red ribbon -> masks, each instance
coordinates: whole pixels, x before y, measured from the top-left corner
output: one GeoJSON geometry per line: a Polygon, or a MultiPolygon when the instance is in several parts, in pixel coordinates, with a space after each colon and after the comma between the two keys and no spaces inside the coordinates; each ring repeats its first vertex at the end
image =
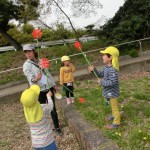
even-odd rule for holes
{"type": "Polygon", "coordinates": [[[44,58],[40,59],[40,67],[43,69],[47,69],[50,65],[49,60],[47,58],[44,58]]]}
{"type": "Polygon", "coordinates": [[[42,31],[39,29],[34,29],[32,33],[32,37],[36,39],[40,39],[42,36],[42,31]]]}

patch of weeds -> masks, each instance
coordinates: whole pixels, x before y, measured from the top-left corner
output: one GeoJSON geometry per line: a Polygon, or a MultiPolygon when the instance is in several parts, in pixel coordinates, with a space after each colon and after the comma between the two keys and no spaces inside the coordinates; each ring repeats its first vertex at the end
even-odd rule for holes
{"type": "Polygon", "coordinates": [[[2,140],[1,138],[0,145],[1,148],[6,150],[10,148],[11,144],[12,143],[8,140],[2,140]]]}
{"type": "Polygon", "coordinates": [[[126,138],[126,142],[129,147],[130,144],[130,149],[145,149],[148,144],[148,142],[150,139],[150,137],[147,133],[145,129],[140,129],[137,127],[133,127],[135,128],[131,128],[127,129],[129,130],[128,134],[127,138],[128,136],[128,141],[126,138]]]}
{"type": "Polygon", "coordinates": [[[139,109],[142,113],[143,111],[144,116],[149,117],[150,115],[150,109],[149,105],[145,104],[147,103],[145,101],[144,104],[140,104],[140,108],[139,109]]]}
{"type": "Polygon", "coordinates": [[[75,84],[77,86],[78,86],[82,83],[80,81],[76,81],[75,84]]]}
{"type": "Polygon", "coordinates": [[[148,94],[146,94],[142,92],[135,92],[131,95],[136,99],[141,100],[150,100],[150,95],[148,94]]]}

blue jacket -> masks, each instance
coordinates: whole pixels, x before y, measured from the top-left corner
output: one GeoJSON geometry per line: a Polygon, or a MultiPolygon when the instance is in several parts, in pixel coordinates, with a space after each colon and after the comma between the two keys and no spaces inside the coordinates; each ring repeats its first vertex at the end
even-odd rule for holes
{"type": "Polygon", "coordinates": [[[120,96],[119,88],[118,75],[118,71],[111,66],[108,66],[104,67],[102,71],[98,71],[95,67],[94,69],[95,73],[99,76],[98,77],[102,78],[100,82],[100,84],[103,88],[103,89],[102,93],[105,98],[115,98],[120,96]]]}

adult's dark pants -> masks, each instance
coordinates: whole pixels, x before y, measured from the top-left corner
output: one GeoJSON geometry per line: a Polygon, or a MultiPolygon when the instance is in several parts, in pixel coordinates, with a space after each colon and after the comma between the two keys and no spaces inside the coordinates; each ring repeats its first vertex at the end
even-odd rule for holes
{"type": "MultiPolygon", "coordinates": [[[[57,113],[55,104],[55,100],[54,95],[55,90],[52,86],[52,88],[50,88],[50,92],[51,91],[53,95],[51,96],[53,103],[54,106],[52,112],[51,110],[51,115],[53,122],[54,126],[56,129],[59,128],[58,114],[57,113]]],[[[48,102],[46,95],[47,94],[49,90],[45,90],[47,91],[41,91],[39,95],[39,100],[40,104],[44,104],[48,102]]]]}

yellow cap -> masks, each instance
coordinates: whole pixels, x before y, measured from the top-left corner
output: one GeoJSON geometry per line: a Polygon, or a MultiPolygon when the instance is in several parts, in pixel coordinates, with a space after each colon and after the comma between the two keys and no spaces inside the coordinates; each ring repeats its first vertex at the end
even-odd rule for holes
{"type": "Polygon", "coordinates": [[[61,56],[61,61],[63,62],[71,59],[67,56],[63,56],[62,58],[61,56]]]}
{"type": "Polygon", "coordinates": [[[119,50],[115,47],[112,46],[108,47],[104,50],[100,51],[101,53],[106,54],[110,54],[112,57],[112,65],[115,69],[119,71],[119,63],[118,59],[119,55],[119,50]]]}
{"type": "Polygon", "coordinates": [[[99,51],[104,54],[109,54],[113,56],[119,56],[119,52],[117,48],[112,46],[109,47],[108,46],[105,50],[99,51]]]}
{"type": "Polygon", "coordinates": [[[31,85],[30,89],[34,90],[39,96],[40,91],[40,87],[39,86],[34,84],[35,85],[31,85]]]}
{"type": "Polygon", "coordinates": [[[27,89],[22,93],[20,100],[22,104],[23,104],[25,117],[27,121],[31,123],[35,123],[39,121],[40,121],[43,116],[43,110],[39,102],[38,101],[38,95],[39,95],[36,90],[30,89],[31,88],[27,89]]]}
{"type": "Polygon", "coordinates": [[[28,89],[24,91],[21,96],[21,103],[26,107],[31,107],[35,105],[37,101],[38,95],[38,93],[37,95],[35,91],[31,89],[28,89]]]}

